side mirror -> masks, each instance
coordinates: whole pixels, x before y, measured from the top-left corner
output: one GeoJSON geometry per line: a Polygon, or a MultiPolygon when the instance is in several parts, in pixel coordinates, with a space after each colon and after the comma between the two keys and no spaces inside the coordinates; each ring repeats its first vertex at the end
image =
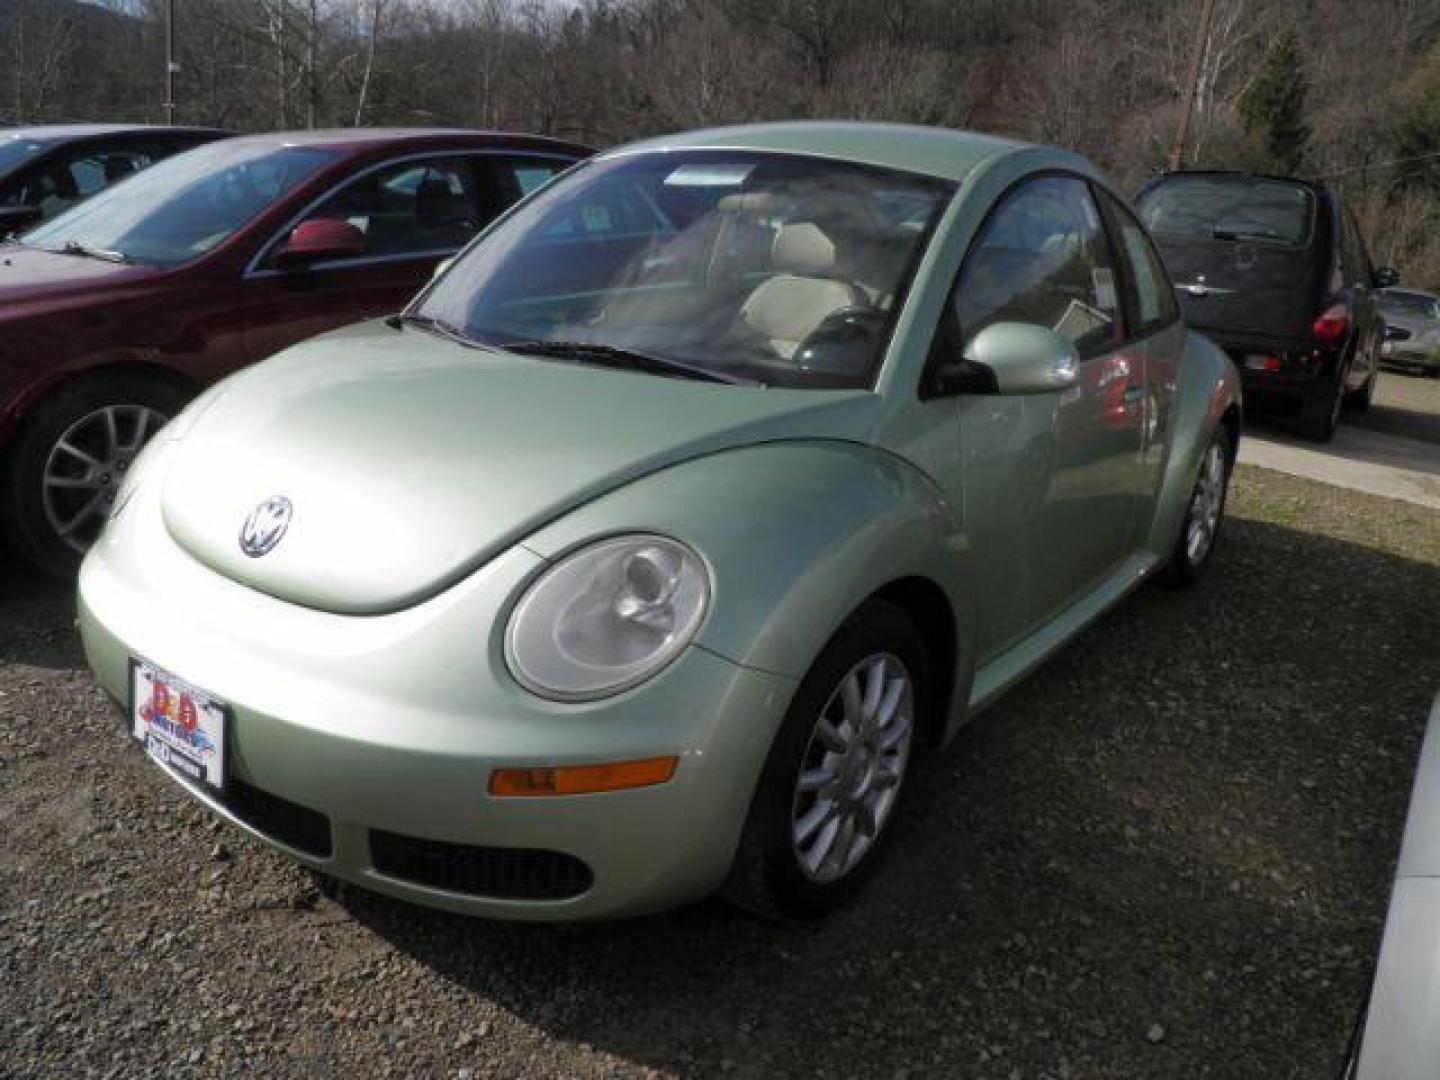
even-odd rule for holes
{"type": "Polygon", "coordinates": [[[1374,272],[1374,283],[1376,288],[1387,288],[1399,284],[1401,279],[1399,271],[1391,266],[1377,267],[1374,272]]]}
{"type": "Polygon", "coordinates": [[[300,223],[275,255],[275,264],[286,269],[293,269],[321,262],[360,256],[366,253],[365,235],[346,221],[324,218],[315,218],[300,223]]]}
{"type": "Polygon", "coordinates": [[[38,207],[28,206],[0,207],[0,239],[7,239],[20,233],[39,223],[43,218],[43,211],[38,207]]]}
{"type": "Polygon", "coordinates": [[[966,392],[1008,395],[1035,394],[1062,391],[1078,384],[1080,372],[1080,359],[1073,342],[1045,326],[1015,322],[1001,322],[986,327],[966,345],[959,360],[943,369],[938,376],[942,393],[966,392]]]}

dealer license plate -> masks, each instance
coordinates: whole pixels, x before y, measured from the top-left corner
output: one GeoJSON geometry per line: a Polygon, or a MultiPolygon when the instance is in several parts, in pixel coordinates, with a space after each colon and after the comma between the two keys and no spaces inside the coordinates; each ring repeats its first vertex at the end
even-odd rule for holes
{"type": "Polygon", "coordinates": [[[131,660],[131,732],[153,759],[191,779],[218,790],[224,788],[227,710],[221,702],[174,676],[144,661],[131,660]]]}

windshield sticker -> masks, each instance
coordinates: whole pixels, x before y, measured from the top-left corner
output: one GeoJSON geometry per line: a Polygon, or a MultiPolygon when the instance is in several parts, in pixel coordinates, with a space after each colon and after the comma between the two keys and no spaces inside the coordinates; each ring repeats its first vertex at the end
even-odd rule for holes
{"type": "Polygon", "coordinates": [[[1092,269],[1092,281],[1096,306],[1104,310],[1113,310],[1117,307],[1113,273],[1110,268],[1097,266],[1092,269]]]}
{"type": "Polygon", "coordinates": [[[753,170],[754,165],[701,165],[697,164],[680,166],[668,174],[663,182],[666,186],[735,187],[742,185],[753,170]]]}

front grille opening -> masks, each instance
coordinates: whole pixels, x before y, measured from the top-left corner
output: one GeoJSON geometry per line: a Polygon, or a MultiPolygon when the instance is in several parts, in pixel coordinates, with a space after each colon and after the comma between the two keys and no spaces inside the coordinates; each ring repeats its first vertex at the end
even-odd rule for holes
{"type": "Polygon", "coordinates": [[[579,896],[590,888],[594,874],[584,862],[568,854],[536,849],[481,847],[408,837],[380,830],[369,831],[372,864],[377,871],[394,878],[447,891],[481,897],[523,900],[562,900],[579,896]]]}
{"type": "Polygon", "coordinates": [[[325,815],[253,786],[233,776],[227,780],[227,790],[219,800],[232,814],[259,832],[311,857],[325,859],[332,855],[332,841],[330,823],[325,815]]]}

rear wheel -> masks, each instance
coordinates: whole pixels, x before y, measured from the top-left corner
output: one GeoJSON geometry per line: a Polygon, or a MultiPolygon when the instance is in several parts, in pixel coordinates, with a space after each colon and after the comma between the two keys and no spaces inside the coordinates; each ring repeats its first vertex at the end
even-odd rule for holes
{"type": "Polygon", "coordinates": [[[1316,441],[1325,442],[1332,438],[1338,426],[1344,397],[1345,372],[1341,371],[1334,380],[1324,382],[1304,399],[1300,419],[1300,427],[1303,434],[1316,441]]]}
{"type": "Polygon", "coordinates": [[[1181,587],[1193,585],[1200,579],[1209,563],[1221,530],[1233,461],[1229,430],[1222,425],[1216,431],[1204,455],[1182,527],[1169,561],[1159,579],[1163,583],[1181,587]]]}
{"type": "Polygon", "coordinates": [[[1353,413],[1360,414],[1368,410],[1372,402],[1378,377],[1378,370],[1372,370],[1370,376],[1362,387],[1353,391],[1347,391],[1344,396],[1344,407],[1353,413]]]}
{"type": "Polygon", "coordinates": [[[128,467],[148,439],[182,408],[188,396],[183,389],[158,379],[125,371],[95,375],[61,388],[36,407],[13,444],[5,462],[2,506],[7,537],[20,555],[44,571],[60,577],[70,576],[106,521],[117,490],[128,467]]]}
{"type": "Polygon", "coordinates": [[[738,905],[767,916],[804,919],[820,917],[849,899],[873,870],[902,799],[918,729],[929,703],[929,661],[921,635],[903,611],[887,602],[867,603],[841,627],[802,681],[771,748],[752,803],[725,895],[738,905]]]}

